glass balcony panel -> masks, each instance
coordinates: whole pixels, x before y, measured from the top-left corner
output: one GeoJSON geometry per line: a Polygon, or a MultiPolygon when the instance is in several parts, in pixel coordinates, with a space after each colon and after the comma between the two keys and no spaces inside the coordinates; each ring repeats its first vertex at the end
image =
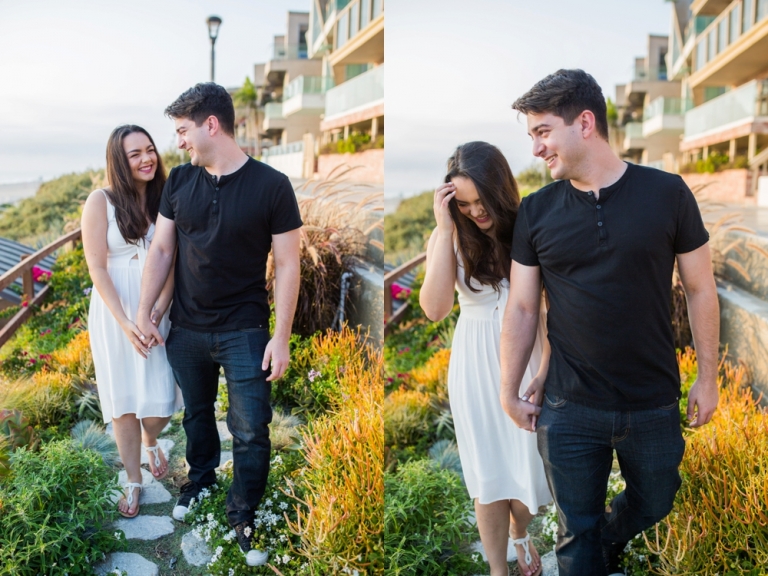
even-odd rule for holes
{"type": "Polygon", "coordinates": [[[360,6],[359,2],[356,2],[350,7],[349,12],[350,23],[349,25],[350,29],[349,33],[349,37],[352,38],[359,32],[360,28],[360,12],[360,6]]]}
{"type": "Polygon", "coordinates": [[[681,115],[692,108],[692,102],[687,99],[676,97],[658,97],[651,102],[644,108],[643,121],[663,115],[681,115]]]}
{"type": "Polygon", "coordinates": [[[685,115],[685,135],[687,139],[718,129],[730,124],[753,117],[756,111],[756,105],[758,93],[758,81],[752,81],[742,86],[725,93],[703,104],[688,111],[685,115]]]}
{"type": "Polygon", "coordinates": [[[720,20],[718,27],[718,54],[724,51],[728,45],[728,26],[729,22],[727,16],[720,20]]]}
{"type": "Polygon", "coordinates": [[[741,13],[740,11],[741,7],[738,3],[731,11],[729,16],[730,18],[730,43],[733,43],[740,36],[741,30],[741,13]]]}
{"type": "Polygon", "coordinates": [[[264,106],[264,110],[265,118],[274,119],[280,119],[284,118],[283,113],[283,107],[282,102],[269,102],[264,106]]]}
{"type": "Polygon", "coordinates": [[[383,5],[383,0],[372,0],[372,18],[374,19],[379,16],[383,10],[384,6],[383,5]]]}
{"type": "Polygon", "coordinates": [[[768,0],[758,0],[757,9],[757,20],[758,22],[762,20],[768,16],[768,0]]]}
{"type": "Polygon", "coordinates": [[[327,91],[326,95],[325,120],[330,118],[384,99],[384,64],[370,70],[327,91]]]}
{"type": "Polygon", "coordinates": [[[752,27],[754,11],[754,7],[753,0],[743,0],[743,5],[742,32],[745,33],[752,27]]]}
{"type": "Polygon", "coordinates": [[[702,39],[697,43],[696,48],[696,69],[699,70],[703,68],[707,62],[706,40],[702,39]]]}
{"type": "Polygon", "coordinates": [[[712,60],[717,54],[717,38],[716,29],[712,29],[709,33],[707,37],[708,37],[708,60],[712,60]]]}
{"type": "Polygon", "coordinates": [[[361,29],[366,27],[371,20],[371,0],[360,0],[361,22],[361,29]]]}
{"type": "Polygon", "coordinates": [[[643,136],[642,122],[630,122],[625,125],[625,136],[633,139],[640,138],[644,137],[643,136]]]}
{"type": "Polygon", "coordinates": [[[318,94],[325,93],[331,87],[333,87],[333,79],[329,77],[315,76],[302,76],[296,78],[285,87],[283,97],[285,101],[299,94],[318,94]]]}
{"type": "Polygon", "coordinates": [[[336,39],[336,49],[340,48],[346,43],[348,39],[349,13],[347,12],[340,16],[337,22],[336,39]]]}

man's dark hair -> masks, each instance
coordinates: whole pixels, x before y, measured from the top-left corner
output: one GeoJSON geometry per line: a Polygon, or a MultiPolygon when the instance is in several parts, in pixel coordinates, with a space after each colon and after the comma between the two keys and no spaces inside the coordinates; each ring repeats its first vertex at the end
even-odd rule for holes
{"type": "Polygon", "coordinates": [[[213,116],[217,118],[222,129],[227,134],[234,137],[234,128],[235,114],[232,99],[229,93],[221,86],[212,82],[206,82],[197,84],[186,91],[165,109],[165,114],[172,118],[189,118],[199,127],[208,117],[213,116]]]}
{"type": "Polygon", "coordinates": [[[600,87],[592,76],[580,69],[561,69],[536,83],[530,90],[513,103],[512,108],[524,114],[532,113],[534,114],[551,113],[562,118],[567,125],[571,125],[577,116],[586,110],[592,111],[596,120],[596,128],[599,135],[607,141],[609,137],[606,106],[606,102],[600,87]]]}

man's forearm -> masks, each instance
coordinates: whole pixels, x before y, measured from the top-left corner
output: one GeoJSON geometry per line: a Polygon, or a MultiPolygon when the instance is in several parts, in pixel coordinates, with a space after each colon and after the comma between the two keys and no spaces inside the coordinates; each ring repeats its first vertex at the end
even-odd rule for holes
{"type": "Polygon", "coordinates": [[[501,394],[508,398],[515,398],[519,396],[519,388],[534,346],[539,318],[538,312],[531,313],[516,307],[511,307],[506,310],[502,327],[500,351],[501,355],[501,394]]]}
{"type": "Polygon", "coordinates": [[[148,254],[144,269],[142,275],[142,280],[140,294],[140,301],[138,309],[138,315],[148,317],[158,298],[162,289],[166,283],[169,275],[171,264],[173,260],[173,254],[166,254],[159,250],[150,250],[148,254]]]}
{"type": "Polygon", "coordinates": [[[298,298],[300,277],[299,272],[299,261],[286,263],[276,263],[275,270],[274,298],[275,302],[275,331],[272,338],[287,340],[290,336],[298,298]]]}
{"type": "Polygon", "coordinates": [[[719,307],[716,289],[713,281],[711,289],[705,289],[687,296],[689,318],[698,361],[698,380],[715,384],[717,376],[718,357],[720,324],[719,307]]]}

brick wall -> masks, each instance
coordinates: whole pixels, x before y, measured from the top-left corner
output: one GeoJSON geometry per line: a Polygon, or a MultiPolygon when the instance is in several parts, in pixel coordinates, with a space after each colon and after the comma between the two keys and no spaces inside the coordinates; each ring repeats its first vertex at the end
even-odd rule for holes
{"type": "Polygon", "coordinates": [[[745,169],[733,169],[709,174],[700,174],[694,173],[681,175],[685,182],[690,188],[702,184],[709,184],[704,191],[710,201],[751,205],[756,205],[756,196],[747,197],[751,180],[750,170],[745,169]]]}
{"type": "Polygon", "coordinates": [[[334,169],[343,164],[355,168],[346,175],[343,179],[353,182],[384,184],[384,149],[374,149],[352,154],[323,154],[318,157],[317,171],[315,177],[324,180],[334,169]]]}

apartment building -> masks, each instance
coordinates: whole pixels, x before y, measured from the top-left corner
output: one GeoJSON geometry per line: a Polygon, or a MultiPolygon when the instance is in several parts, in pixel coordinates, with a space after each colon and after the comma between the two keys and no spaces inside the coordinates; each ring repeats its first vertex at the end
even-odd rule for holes
{"type": "Polygon", "coordinates": [[[681,95],[691,101],[693,106],[685,114],[683,137],[680,144],[683,164],[707,158],[714,153],[727,158],[733,167],[750,170],[750,180],[744,183],[746,196],[754,196],[761,163],[766,163],[759,151],[768,149],[768,0],[678,0],[673,4],[672,45],[668,60],[670,77],[681,81],[681,95]]]}
{"type": "Polygon", "coordinates": [[[646,55],[635,59],[632,81],[616,87],[618,138],[615,144],[621,157],[634,163],[652,166],[669,171],[676,169],[679,144],[684,126],[684,113],[690,106],[689,100],[681,97],[681,81],[669,80],[667,68],[668,36],[648,35],[646,55]]]}
{"type": "Polygon", "coordinates": [[[312,0],[308,47],[310,57],[322,59],[323,75],[328,85],[335,85],[325,93],[325,107],[323,119],[321,123],[322,143],[326,145],[341,139],[347,139],[354,133],[367,135],[374,142],[383,135],[384,119],[384,0],[312,0]]]}

